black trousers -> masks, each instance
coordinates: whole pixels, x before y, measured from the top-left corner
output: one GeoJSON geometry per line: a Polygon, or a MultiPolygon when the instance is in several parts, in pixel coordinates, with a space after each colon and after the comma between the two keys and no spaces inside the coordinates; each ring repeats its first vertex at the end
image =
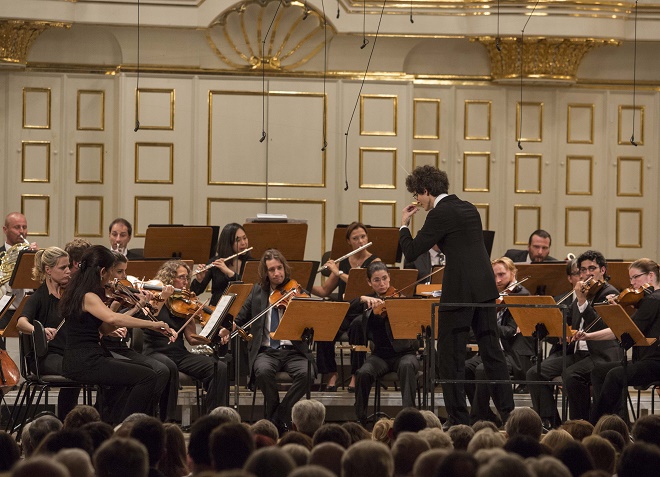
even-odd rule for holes
{"type": "MultiPolygon", "coordinates": [[[[546,359],[541,364],[541,373],[537,373],[537,366],[532,366],[527,373],[527,380],[534,381],[552,380],[558,376],[562,376],[562,387],[569,405],[569,419],[588,419],[591,405],[591,372],[595,366],[589,352],[578,351],[566,356],[566,369],[564,370],[561,356],[546,359]]],[[[529,384],[528,387],[534,410],[543,418],[559,422],[559,417],[554,397],[554,385],[537,385],[529,384]]]]}
{"type": "MultiPolygon", "coordinates": [[[[470,414],[471,425],[480,420],[495,421],[495,416],[490,407],[490,402],[492,391],[492,385],[484,384],[474,384],[470,383],[465,385],[466,394],[471,405],[470,414]]],[[[466,361],[465,368],[465,375],[466,379],[472,379],[481,380],[488,379],[485,371],[485,367],[481,356],[477,355],[466,361]]],[[[505,353],[505,357],[509,374],[512,375],[514,370],[514,361],[513,357],[505,353]]]]}
{"type": "MultiPolygon", "coordinates": [[[[80,392],[80,388],[60,388],[58,395],[58,418],[63,421],[67,414],[77,405],[80,392]]],[[[40,361],[40,372],[44,375],[50,374],[57,375],[62,375],[63,373],[62,365],[63,361],[63,356],[55,353],[49,353],[40,361]]]]}
{"type": "MultiPolygon", "coordinates": [[[[276,422],[287,423],[291,422],[291,410],[294,404],[300,400],[305,394],[308,386],[308,366],[309,362],[306,356],[294,349],[276,349],[264,347],[256,357],[253,367],[254,378],[257,386],[262,392],[264,396],[264,417],[276,422]],[[281,371],[287,372],[293,380],[292,386],[280,402],[275,375],[281,371]]],[[[313,367],[311,379],[315,379],[313,367]]]]}
{"type": "MultiPolygon", "coordinates": [[[[337,365],[335,355],[335,344],[341,337],[343,333],[348,332],[349,343],[353,345],[362,343],[358,343],[359,339],[355,337],[357,333],[361,333],[360,326],[361,328],[361,317],[357,317],[360,319],[351,319],[345,318],[342,322],[333,342],[317,342],[317,355],[316,353],[317,365],[319,374],[328,374],[337,372],[337,365]],[[360,321],[359,325],[353,326],[355,321],[360,321]]],[[[355,374],[359,366],[359,361],[360,354],[352,350],[350,352],[351,374],[355,374]]]]}
{"type": "MultiPolygon", "coordinates": [[[[437,351],[438,376],[449,381],[453,379],[461,380],[465,379],[466,348],[470,326],[475,334],[484,365],[486,376],[492,380],[509,380],[509,374],[505,358],[499,344],[499,332],[496,317],[495,308],[463,308],[451,310],[441,310],[439,318],[437,351]]],[[[464,384],[456,383],[442,383],[444,402],[451,424],[469,424],[470,419],[465,398],[464,384]]],[[[493,385],[492,391],[494,403],[503,421],[507,420],[509,413],[515,408],[512,386],[509,384],[493,385]]]]}
{"type": "Polygon", "coordinates": [[[660,379],[660,361],[649,359],[627,364],[626,373],[620,362],[600,363],[595,366],[591,374],[594,396],[594,404],[590,418],[591,422],[595,424],[603,414],[619,414],[628,423],[627,408],[622,400],[622,396],[625,376],[626,386],[645,386],[660,379]]]}
{"type": "Polygon", "coordinates": [[[414,353],[389,358],[382,358],[374,354],[370,355],[362,366],[358,370],[356,376],[356,392],[355,409],[358,420],[365,420],[367,417],[369,394],[374,383],[377,378],[386,374],[387,372],[396,371],[399,378],[403,407],[414,407],[417,382],[417,374],[420,368],[420,363],[417,357],[414,353]]]}

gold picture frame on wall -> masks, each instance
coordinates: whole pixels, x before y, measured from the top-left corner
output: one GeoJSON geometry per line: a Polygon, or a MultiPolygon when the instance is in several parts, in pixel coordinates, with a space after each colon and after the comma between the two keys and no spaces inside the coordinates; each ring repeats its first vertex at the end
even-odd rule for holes
{"type": "Polygon", "coordinates": [[[492,122],[492,100],[464,100],[464,140],[476,140],[487,141],[491,140],[492,122]],[[487,122],[486,129],[486,134],[482,136],[476,135],[471,135],[469,132],[470,121],[469,123],[469,110],[472,105],[487,105],[487,114],[486,118],[487,122]]]}
{"type": "Polygon", "coordinates": [[[51,127],[52,106],[51,95],[51,88],[24,87],[22,91],[22,129],[50,129],[51,127]],[[42,93],[46,94],[46,99],[45,124],[28,124],[28,95],[34,93],[42,93]]]}
{"type": "Polygon", "coordinates": [[[440,128],[441,100],[438,98],[413,98],[413,139],[440,139],[440,128]],[[421,134],[418,130],[418,126],[420,122],[418,118],[418,106],[423,104],[433,104],[435,107],[435,123],[432,129],[434,130],[433,134],[421,134]]]}
{"type": "MultiPolygon", "coordinates": [[[[516,141],[525,142],[543,142],[543,116],[544,102],[517,102],[516,104],[516,132],[515,130],[516,141]],[[523,110],[527,107],[533,107],[534,105],[538,110],[538,129],[535,135],[525,136],[521,136],[521,116],[523,116],[523,110]]],[[[527,128],[526,130],[523,132],[527,132],[527,128]]]]}
{"type": "Polygon", "coordinates": [[[91,237],[96,238],[104,236],[104,196],[75,196],[75,203],[74,234],[75,237],[91,237]],[[99,204],[98,223],[98,231],[95,233],[87,233],[81,232],[81,220],[80,207],[81,203],[86,201],[90,202],[94,201],[99,204]]]}
{"type": "MultiPolygon", "coordinates": [[[[635,133],[635,146],[643,146],[645,139],[645,105],[636,105],[633,109],[633,105],[618,105],[618,145],[632,145],[631,140],[633,132],[635,133]],[[636,115],[636,111],[639,111],[639,122],[635,121],[634,115],[632,119],[636,125],[634,132],[631,127],[631,136],[626,136],[623,131],[625,118],[623,117],[626,111],[630,111],[634,109],[633,114],[636,115]]],[[[629,123],[632,127],[633,122],[629,123]]]]}
{"type": "Polygon", "coordinates": [[[360,94],[360,136],[398,136],[398,96],[389,94],[360,94]],[[370,101],[375,101],[392,100],[392,129],[380,131],[365,129],[365,109],[366,103],[370,101]]]}
{"type": "Polygon", "coordinates": [[[594,144],[594,119],[595,105],[588,103],[572,103],[567,105],[567,123],[566,142],[570,144],[594,144]],[[574,138],[573,135],[573,126],[575,122],[572,118],[572,111],[583,109],[588,110],[589,118],[589,137],[584,139],[574,138]]]}
{"type": "Polygon", "coordinates": [[[162,130],[173,131],[175,126],[175,89],[142,88],[136,89],[135,98],[135,117],[136,121],[139,125],[139,128],[145,130],[162,130]],[[147,124],[144,120],[140,120],[140,113],[141,101],[140,97],[141,93],[161,94],[165,94],[169,95],[169,124],[147,124]]]}
{"type": "Polygon", "coordinates": [[[397,148],[381,147],[359,147],[359,188],[364,189],[395,189],[397,181],[397,148]],[[365,175],[365,156],[369,153],[391,153],[391,176],[392,180],[391,183],[375,183],[365,182],[367,179],[365,175]]]}
{"type": "Polygon", "coordinates": [[[77,90],[76,117],[76,129],[80,131],[105,131],[105,90],[77,90]],[[95,95],[100,96],[100,109],[99,111],[100,115],[97,126],[85,126],[81,125],[82,121],[81,104],[81,97],[85,95],[95,95]]]}

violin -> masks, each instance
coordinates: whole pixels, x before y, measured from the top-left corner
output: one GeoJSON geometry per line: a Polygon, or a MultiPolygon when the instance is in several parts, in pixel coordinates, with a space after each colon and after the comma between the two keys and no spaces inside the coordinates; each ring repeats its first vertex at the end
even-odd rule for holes
{"type": "Polygon", "coordinates": [[[184,290],[184,292],[175,294],[169,297],[167,303],[168,308],[174,316],[185,319],[199,311],[197,315],[202,326],[204,326],[215,310],[214,306],[207,305],[199,301],[195,293],[191,292],[188,290],[184,290]]]}
{"type": "Polygon", "coordinates": [[[269,298],[270,305],[275,305],[279,308],[286,308],[293,297],[299,297],[310,298],[310,297],[295,279],[289,278],[273,291],[269,298]]]}
{"type": "Polygon", "coordinates": [[[523,288],[521,284],[532,277],[528,276],[520,280],[515,280],[508,285],[501,293],[500,291],[500,297],[496,301],[497,304],[501,304],[503,301],[503,297],[508,295],[512,293],[516,294],[521,292],[523,288]]]}
{"type": "Polygon", "coordinates": [[[654,292],[654,287],[648,283],[644,283],[641,287],[637,288],[628,288],[624,290],[616,297],[612,298],[610,302],[624,306],[634,306],[636,307],[644,296],[649,295],[654,292]]]}
{"type": "Polygon", "coordinates": [[[587,300],[593,299],[602,289],[606,285],[606,281],[602,280],[594,280],[593,277],[589,277],[583,284],[581,288],[581,292],[585,295],[587,300]]]}
{"type": "Polygon", "coordinates": [[[378,314],[384,317],[388,317],[386,307],[385,300],[393,298],[399,298],[403,297],[400,290],[396,290],[393,286],[390,286],[381,299],[383,300],[383,303],[373,307],[372,308],[373,313],[378,314]]]}

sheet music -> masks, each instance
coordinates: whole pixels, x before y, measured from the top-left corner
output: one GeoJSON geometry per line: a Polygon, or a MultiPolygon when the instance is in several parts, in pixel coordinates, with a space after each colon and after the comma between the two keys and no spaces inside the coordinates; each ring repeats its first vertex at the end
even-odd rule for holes
{"type": "Polygon", "coordinates": [[[204,327],[200,333],[200,335],[209,338],[214,329],[218,323],[224,316],[231,305],[234,299],[238,295],[234,294],[226,294],[221,297],[214,311],[204,327]]]}
{"type": "Polygon", "coordinates": [[[14,294],[7,294],[0,298],[0,314],[4,313],[5,309],[10,305],[15,296],[14,294]]]}

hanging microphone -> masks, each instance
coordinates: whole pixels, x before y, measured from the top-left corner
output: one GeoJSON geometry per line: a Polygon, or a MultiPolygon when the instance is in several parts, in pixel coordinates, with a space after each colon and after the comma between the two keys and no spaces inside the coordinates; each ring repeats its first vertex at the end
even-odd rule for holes
{"type": "Polygon", "coordinates": [[[327,141],[324,140],[322,149],[321,150],[323,153],[326,150],[327,146],[327,141]]]}
{"type": "Polygon", "coordinates": [[[410,17],[410,23],[414,23],[413,16],[411,12],[410,17]]]}
{"type": "Polygon", "coordinates": [[[635,134],[631,135],[630,142],[633,146],[637,147],[638,145],[635,141],[634,135],[635,134]]]}
{"type": "Polygon", "coordinates": [[[367,45],[370,42],[365,38],[363,38],[363,43],[360,48],[360,49],[364,49],[367,45]]]}
{"type": "Polygon", "coordinates": [[[340,10],[338,5],[336,16],[337,19],[339,19],[340,15],[340,10]]]}
{"type": "Polygon", "coordinates": [[[140,124],[138,120],[136,120],[134,130],[134,132],[137,132],[139,130],[140,126],[140,124]]]}
{"type": "Polygon", "coordinates": [[[519,149],[519,150],[523,150],[523,148],[520,139],[517,143],[517,145],[519,149]]]}
{"type": "Polygon", "coordinates": [[[261,144],[266,138],[266,132],[264,131],[262,131],[262,135],[259,141],[261,144]]]}
{"type": "Polygon", "coordinates": [[[501,49],[500,38],[498,37],[497,36],[495,45],[498,52],[501,52],[501,49]]]}
{"type": "Polygon", "coordinates": [[[346,179],[345,184],[344,191],[347,191],[349,187],[348,181],[346,179]]]}
{"type": "Polygon", "coordinates": [[[306,20],[309,15],[309,10],[307,9],[306,8],[302,19],[305,20],[306,20]]]}

